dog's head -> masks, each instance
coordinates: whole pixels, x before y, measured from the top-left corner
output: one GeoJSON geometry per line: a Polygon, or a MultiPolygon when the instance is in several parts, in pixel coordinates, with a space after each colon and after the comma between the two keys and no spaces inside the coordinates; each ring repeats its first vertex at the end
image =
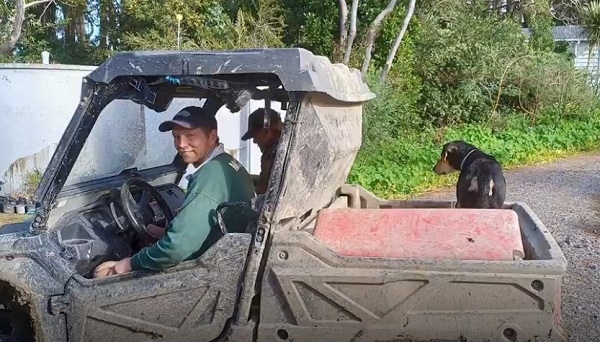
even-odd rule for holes
{"type": "Polygon", "coordinates": [[[466,153],[470,149],[469,147],[473,148],[473,146],[461,140],[457,140],[446,143],[443,147],[441,154],[439,159],[432,170],[439,175],[451,173],[455,171],[459,171],[461,163],[466,153]]]}

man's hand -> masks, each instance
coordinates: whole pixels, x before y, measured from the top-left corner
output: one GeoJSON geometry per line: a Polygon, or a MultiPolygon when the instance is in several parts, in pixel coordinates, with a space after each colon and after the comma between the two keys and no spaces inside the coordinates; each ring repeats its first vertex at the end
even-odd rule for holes
{"type": "Polygon", "coordinates": [[[127,273],[132,271],[131,262],[131,258],[126,258],[119,261],[108,261],[101,264],[94,270],[94,278],[101,278],[119,274],[127,273]]]}
{"type": "Polygon", "coordinates": [[[94,271],[94,278],[101,278],[110,276],[115,274],[114,271],[114,265],[118,262],[116,261],[108,261],[103,263],[96,267],[94,271]]]}

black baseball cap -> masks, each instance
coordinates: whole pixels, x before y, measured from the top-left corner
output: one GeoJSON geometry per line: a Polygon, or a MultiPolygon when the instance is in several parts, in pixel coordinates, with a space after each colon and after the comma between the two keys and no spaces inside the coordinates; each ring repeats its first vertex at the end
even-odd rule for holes
{"type": "Polygon", "coordinates": [[[190,129],[202,127],[202,128],[217,129],[217,121],[214,115],[212,115],[205,111],[201,107],[193,106],[189,106],[182,109],[170,120],[163,122],[159,125],[159,131],[164,132],[172,130],[174,125],[178,125],[190,129]]]}
{"type": "Polygon", "coordinates": [[[281,122],[281,118],[278,112],[272,109],[260,108],[250,114],[248,121],[248,131],[242,136],[241,140],[245,141],[253,137],[260,129],[264,127],[265,114],[267,114],[270,119],[270,125],[276,124],[281,122]]]}

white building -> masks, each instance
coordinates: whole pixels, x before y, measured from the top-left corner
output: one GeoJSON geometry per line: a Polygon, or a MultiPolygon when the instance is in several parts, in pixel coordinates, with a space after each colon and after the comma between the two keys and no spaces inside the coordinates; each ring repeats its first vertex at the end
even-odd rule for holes
{"type": "MultiPolygon", "coordinates": [[[[565,26],[555,26],[552,31],[553,37],[555,42],[565,42],[569,44],[574,55],[574,63],[576,68],[583,70],[588,69],[592,75],[594,75],[593,79],[597,80],[598,78],[600,67],[600,55],[598,46],[594,47],[590,52],[590,45],[586,35],[585,30],[582,26],[574,25],[567,25],[565,26]]],[[[523,32],[528,40],[531,35],[530,29],[524,27],[523,32]]]]}

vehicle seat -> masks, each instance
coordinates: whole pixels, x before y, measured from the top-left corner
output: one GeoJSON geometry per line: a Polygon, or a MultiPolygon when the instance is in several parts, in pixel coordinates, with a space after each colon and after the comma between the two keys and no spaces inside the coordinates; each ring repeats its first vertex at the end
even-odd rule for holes
{"type": "Polygon", "coordinates": [[[243,232],[252,234],[256,231],[258,218],[262,210],[266,194],[259,194],[251,199],[250,201],[226,202],[219,204],[216,209],[218,224],[223,234],[226,234],[234,232],[243,232]],[[232,224],[231,221],[226,224],[227,218],[230,214],[235,214],[236,218],[240,218],[245,223],[245,227],[235,227],[227,226],[232,224]]]}
{"type": "Polygon", "coordinates": [[[524,247],[522,241],[518,215],[515,211],[503,209],[459,209],[433,208],[411,209],[324,209],[319,212],[314,232],[315,238],[334,252],[342,256],[367,258],[467,260],[510,261],[524,258],[524,247]]]}

